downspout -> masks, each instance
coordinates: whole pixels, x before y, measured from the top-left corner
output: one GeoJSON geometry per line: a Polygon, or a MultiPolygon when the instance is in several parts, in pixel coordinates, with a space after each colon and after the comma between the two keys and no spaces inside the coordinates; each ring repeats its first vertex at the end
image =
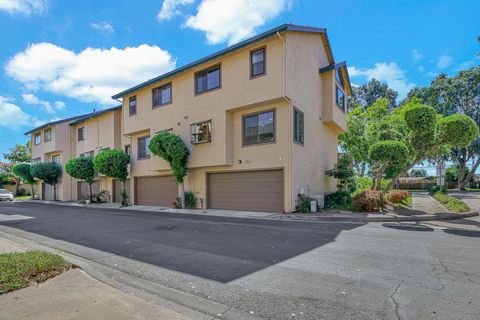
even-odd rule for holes
{"type": "MultiPolygon", "coordinates": [[[[282,98],[287,102],[289,106],[288,119],[289,123],[288,128],[288,138],[293,137],[293,119],[292,110],[293,110],[292,106],[291,101],[286,95],[286,42],[285,40],[277,30],[277,36],[282,42],[283,51],[282,52],[282,61],[283,65],[282,72],[282,98]]],[[[293,189],[293,176],[292,172],[293,160],[293,155],[292,140],[290,140],[288,144],[288,154],[287,176],[290,182],[289,186],[290,192],[289,198],[290,198],[291,211],[294,211],[294,200],[292,196],[293,192],[292,187],[293,189]]]]}

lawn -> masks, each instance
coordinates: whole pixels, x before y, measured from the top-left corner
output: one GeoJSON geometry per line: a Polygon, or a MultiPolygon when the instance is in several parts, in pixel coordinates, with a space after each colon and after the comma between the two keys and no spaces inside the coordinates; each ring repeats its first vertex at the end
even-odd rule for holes
{"type": "Polygon", "coordinates": [[[31,196],[30,195],[26,195],[24,196],[15,196],[15,200],[20,200],[31,199],[31,196]]]}
{"type": "Polygon", "coordinates": [[[445,193],[440,192],[436,192],[433,196],[436,200],[443,204],[449,211],[456,213],[458,213],[470,211],[470,209],[464,202],[445,193]]]}
{"type": "Polygon", "coordinates": [[[42,282],[57,275],[72,267],[72,265],[64,260],[61,256],[45,252],[37,251],[31,251],[27,252],[0,254],[0,295],[29,286],[30,284],[42,282]]]}

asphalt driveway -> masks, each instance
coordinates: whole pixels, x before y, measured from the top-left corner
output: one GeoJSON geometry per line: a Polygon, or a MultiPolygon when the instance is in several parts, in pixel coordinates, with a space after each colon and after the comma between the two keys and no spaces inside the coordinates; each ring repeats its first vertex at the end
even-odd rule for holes
{"type": "Polygon", "coordinates": [[[0,222],[2,224],[57,239],[66,241],[152,264],[165,268],[221,282],[228,282],[331,242],[343,230],[348,230],[359,226],[359,224],[314,224],[294,222],[260,221],[241,219],[170,214],[78,207],[68,207],[35,203],[0,203],[1,214],[30,216],[35,218],[0,222]]]}

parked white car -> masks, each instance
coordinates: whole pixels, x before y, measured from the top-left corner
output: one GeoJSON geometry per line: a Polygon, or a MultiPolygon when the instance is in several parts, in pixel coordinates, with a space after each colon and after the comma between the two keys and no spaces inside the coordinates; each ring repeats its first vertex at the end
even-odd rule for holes
{"type": "Polygon", "coordinates": [[[0,201],[13,201],[14,198],[13,193],[6,189],[0,189],[0,201]]]}

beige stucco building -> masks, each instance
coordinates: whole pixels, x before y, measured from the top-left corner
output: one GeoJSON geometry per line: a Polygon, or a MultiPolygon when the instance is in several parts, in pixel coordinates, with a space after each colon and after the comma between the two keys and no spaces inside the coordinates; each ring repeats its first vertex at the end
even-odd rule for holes
{"type": "MultiPolygon", "coordinates": [[[[181,136],[190,151],[189,172],[185,180],[185,190],[194,192],[198,200],[197,207],[210,208],[286,212],[294,211],[298,194],[321,195],[335,190],[336,182],[324,174],[325,170],[331,169],[337,160],[338,135],[346,129],[346,101],[351,89],[346,64],[335,62],[325,29],[290,25],[283,25],[117,94],[112,97],[121,102],[123,106],[102,113],[49,125],[61,134],[62,138],[55,136],[54,148],[32,143],[33,158],[40,157],[42,161],[52,160],[51,156],[60,152],[65,159],[90,151],[107,147],[127,150],[131,156],[129,187],[131,191],[130,200],[133,204],[170,206],[178,194],[178,188],[172,178],[168,163],[159,157],[151,155],[148,149],[149,139],[159,132],[167,130],[181,136]],[[82,125],[85,129],[85,141],[78,142],[78,130],[82,125]]],[[[78,184],[63,175],[60,200],[78,199],[78,184]]],[[[99,188],[115,193],[112,181],[99,176],[99,188]]],[[[34,143],[35,134],[46,129],[42,127],[29,132],[34,143]]]]}

